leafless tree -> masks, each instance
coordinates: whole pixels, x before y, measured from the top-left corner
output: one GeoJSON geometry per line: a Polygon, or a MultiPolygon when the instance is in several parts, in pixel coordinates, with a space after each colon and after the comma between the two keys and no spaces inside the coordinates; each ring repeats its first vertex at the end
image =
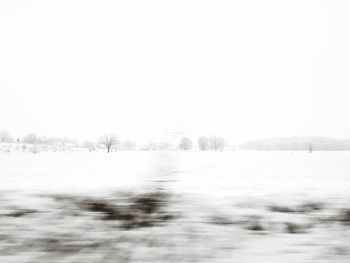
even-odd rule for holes
{"type": "Polygon", "coordinates": [[[223,137],[217,136],[210,136],[209,139],[209,148],[212,150],[216,151],[220,151],[224,150],[225,146],[225,141],[223,137]]]}
{"type": "Polygon", "coordinates": [[[40,141],[36,134],[32,133],[28,133],[30,134],[25,135],[22,140],[22,142],[29,144],[35,144],[40,142],[40,141]]]}
{"type": "Polygon", "coordinates": [[[81,144],[82,149],[83,148],[88,148],[86,149],[92,150],[96,148],[96,147],[95,143],[94,143],[90,141],[86,140],[85,142],[84,140],[81,144]]]}
{"type": "Polygon", "coordinates": [[[209,149],[209,141],[207,137],[202,136],[198,138],[198,147],[201,151],[205,151],[209,149]]]}
{"type": "Polygon", "coordinates": [[[100,137],[99,141],[99,145],[100,144],[107,148],[107,153],[109,153],[112,147],[113,146],[118,144],[119,143],[119,139],[118,138],[115,134],[111,133],[107,134],[103,135],[105,136],[100,137]]]}
{"type": "Polygon", "coordinates": [[[193,145],[193,144],[191,139],[187,137],[183,137],[180,141],[179,145],[179,149],[187,151],[192,149],[193,145]]]}

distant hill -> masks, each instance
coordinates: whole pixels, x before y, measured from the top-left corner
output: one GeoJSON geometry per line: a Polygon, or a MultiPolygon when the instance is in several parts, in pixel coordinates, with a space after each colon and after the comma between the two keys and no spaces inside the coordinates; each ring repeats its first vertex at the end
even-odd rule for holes
{"type": "Polygon", "coordinates": [[[308,151],[312,148],[312,151],[346,151],[350,150],[350,140],[337,139],[333,138],[323,137],[313,137],[283,137],[269,138],[246,142],[239,145],[239,149],[244,150],[261,150],[272,151],[276,150],[295,151],[308,151]]]}

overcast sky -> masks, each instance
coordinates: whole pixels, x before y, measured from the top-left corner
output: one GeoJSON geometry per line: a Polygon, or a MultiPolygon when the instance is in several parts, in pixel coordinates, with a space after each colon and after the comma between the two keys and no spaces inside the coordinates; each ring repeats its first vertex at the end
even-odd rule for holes
{"type": "Polygon", "coordinates": [[[151,1],[89,1],[85,0],[29,1],[0,0],[0,129],[6,129],[16,136],[31,132],[49,136],[69,136],[94,139],[105,132],[114,131],[122,138],[155,139],[164,134],[173,131],[194,136],[216,134],[225,136],[234,142],[263,137],[312,135],[350,138],[350,79],[350,1],[267,0],[215,1],[167,0],[151,1]]]}

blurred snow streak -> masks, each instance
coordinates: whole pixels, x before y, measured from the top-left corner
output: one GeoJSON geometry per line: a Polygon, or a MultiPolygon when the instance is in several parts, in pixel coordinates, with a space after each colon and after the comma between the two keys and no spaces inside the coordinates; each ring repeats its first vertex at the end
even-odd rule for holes
{"type": "Polygon", "coordinates": [[[350,262],[350,209],[349,176],[350,168],[348,152],[318,152],[311,154],[304,152],[176,152],[130,152],[70,154],[61,153],[28,155],[18,154],[0,155],[0,262],[60,262],[64,263],[81,262],[350,262]]]}

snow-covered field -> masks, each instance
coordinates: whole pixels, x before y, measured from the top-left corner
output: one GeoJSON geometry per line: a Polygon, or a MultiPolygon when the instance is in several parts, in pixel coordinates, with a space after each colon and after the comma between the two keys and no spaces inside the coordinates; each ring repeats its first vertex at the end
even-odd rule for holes
{"type": "Polygon", "coordinates": [[[30,154],[12,153],[0,155],[0,262],[157,262],[350,262],[350,152],[253,152],[237,151],[233,152],[118,152],[109,154],[99,153],[48,153],[30,154]]]}

